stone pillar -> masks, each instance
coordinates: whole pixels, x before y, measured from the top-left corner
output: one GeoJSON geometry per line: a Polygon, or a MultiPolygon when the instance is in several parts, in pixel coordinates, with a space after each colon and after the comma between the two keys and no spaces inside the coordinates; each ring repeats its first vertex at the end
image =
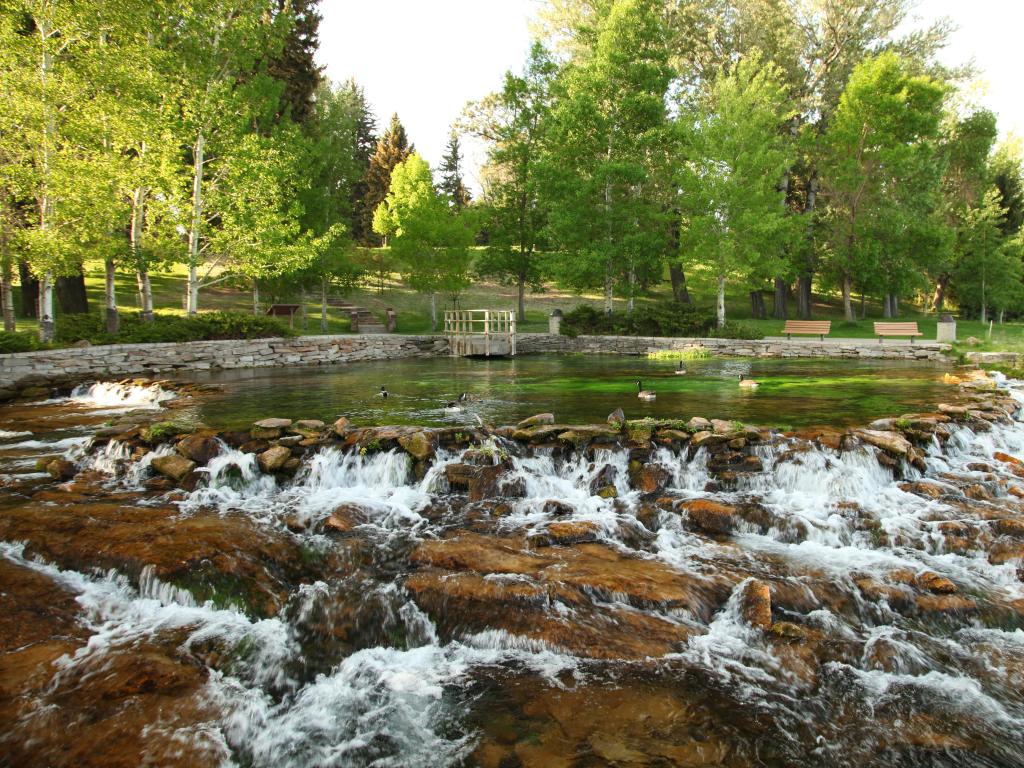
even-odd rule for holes
{"type": "Polygon", "coordinates": [[[560,335],[560,331],[563,314],[561,310],[556,308],[549,317],[549,334],[554,335],[560,335]]]}
{"type": "Polygon", "coordinates": [[[940,342],[945,342],[952,343],[956,341],[956,320],[949,314],[943,314],[937,324],[937,331],[936,340],[940,342]]]}

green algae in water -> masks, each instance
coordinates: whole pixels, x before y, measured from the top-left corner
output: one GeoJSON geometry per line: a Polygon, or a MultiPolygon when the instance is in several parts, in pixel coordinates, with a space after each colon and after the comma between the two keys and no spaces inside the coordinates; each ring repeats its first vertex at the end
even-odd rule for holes
{"type": "Polygon", "coordinates": [[[319,418],[329,422],[344,414],[356,424],[478,425],[477,418],[490,425],[511,424],[538,412],[553,412],[560,423],[601,423],[619,406],[628,418],[687,419],[696,415],[754,424],[800,427],[863,425],[876,418],[934,409],[936,403],[956,399],[957,389],[940,381],[947,367],[930,363],[891,361],[759,359],[716,358],[687,361],[686,375],[677,375],[675,360],[650,360],[645,357],[554,355],[482,360],[455,358],[367,362],[327,368],[258,369],[197,374],[197,381],[222,385],[223,390],[186,409],[189,417],[218,428],[244,428],[264,417],[319,418]],[[652,403],[637,400],[637,381],[658,395],[652,403]],[[464,392],[479,399],[454,410],[445,407],[464,392]],[[761,385],[752,391],[738,387],[739,376],[756,379],[761,385]],[[377,396],[382,385],[391,393],[387,399],[377,396]]]}

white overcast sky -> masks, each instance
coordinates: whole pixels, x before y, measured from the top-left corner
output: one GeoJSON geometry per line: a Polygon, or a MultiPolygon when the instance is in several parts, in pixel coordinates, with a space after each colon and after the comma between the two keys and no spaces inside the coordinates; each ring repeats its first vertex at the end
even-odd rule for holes
{"type": "MultiPolygon", "coordinates": [[[[364,88],[382,129],[396,111],[420,153],[435,168],[441,157],[451,123],[459,117],[466,102],[498,89],[505,70],[520,71],[530,44],[528,25],[541,0],[321,0],[320,50],[318,59],[332,80],[341,81],[354,77],[364,88]]],[[[1020,33],[1024,28],[1024,0],[921,0],[914,14],[926,20],[948,15],[958,27],[941,59],[957,65],[973,59],[982,77],[972,90],[980,101],[998,113],[1001,133],[1024,135],[1024,57],[1020,33]]],[[[475,190],[479,148],[466,146],[467,181],[475,190]]]]}

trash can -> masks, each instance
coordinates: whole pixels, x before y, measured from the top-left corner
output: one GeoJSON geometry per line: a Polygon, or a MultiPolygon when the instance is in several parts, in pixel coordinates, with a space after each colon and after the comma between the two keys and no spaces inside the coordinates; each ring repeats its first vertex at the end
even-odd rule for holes
{"type": "Polygon", "coordinates": [[[940,318],[937,324],[937,330],[936,341],[943,342],[951,343],[956,342],[956,322],[954,317],[949,314],[943,314],[940,318]]]}
{"type": "Polygon", "coordinates": [[[563,316],[562,310],[556,308],[549,316],[549,334],[556,335],[560,335],[561,324],[563,316]]]}

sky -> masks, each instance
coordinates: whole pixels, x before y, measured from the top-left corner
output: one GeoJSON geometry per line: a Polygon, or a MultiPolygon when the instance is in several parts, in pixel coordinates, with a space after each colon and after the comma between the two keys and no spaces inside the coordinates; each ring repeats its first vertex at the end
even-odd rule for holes
{"type": "MultiPolygon", "coordinates": [[[[348,0],[321,0],[320,50],[317,58],[330,79],[340,82],[352,77],[363,86],[382,130],[396,111],[418,151],[435,169],[443,154],[451,124],[460,116],[467,101],[478,99],[499,88],[506,70],[521,71],[530,43],[529,23],[542,0],[378,0],[371,2],[348,0]]],[[[1024,138],[1024,55],[1020,33],[1024,26],[1024,0],[920,0],[914,16],[928,21],[948,15],[958,28],[940,59],[946,64],[962,64],[973,59],[980,73],[980,82],[971,85],[971,95],[997,113],[1002,136],[1012,131],[1024,138]]],[[[475,193],[479,188],[477,169],[483,157],[482,147],[466,141],[463,148],[467,183],[475,193]]]]}

